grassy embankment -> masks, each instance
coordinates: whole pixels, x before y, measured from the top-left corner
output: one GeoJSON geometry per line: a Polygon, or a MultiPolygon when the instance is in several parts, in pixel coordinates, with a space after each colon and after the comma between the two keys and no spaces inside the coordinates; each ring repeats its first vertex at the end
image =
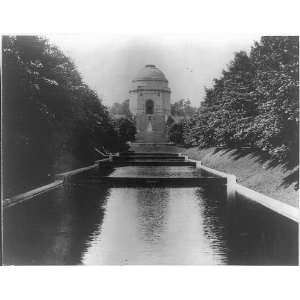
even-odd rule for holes
{"type": "Polygon", "coordinates": [[[132,149],[141,152],[146,151],[179,152],[189,156],[189,158],[202,161],[203,165],[213,168],[217,170],[236,175],[238,183],[259,192],[278,200],[297,207],[299,206],[299,191],[294,189],[295,184],[291,179],[294,170],[285,171],[283,167],[275,164],[266,157],[260,153],[252,152],[248,150],[233,150],[225,149],[219,150],[215,148],[211,148],[200,150],[196,147],[186,149],[182,147],[174,146],[156,146],[151,148],[139,146],[132,149]]]}

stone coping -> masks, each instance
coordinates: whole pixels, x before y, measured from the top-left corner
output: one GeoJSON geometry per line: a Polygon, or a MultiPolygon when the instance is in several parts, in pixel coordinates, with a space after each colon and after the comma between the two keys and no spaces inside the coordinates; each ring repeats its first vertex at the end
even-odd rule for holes
{"type": "Polygon", "coordinates": [[[243,186],[239,184],[236,184],[235,188],[237,194],[249,200],[255,201],[256,202],[270,209],[275,212],[288,218],[298,223],[299,223],[300,216],[300,212],[299,208],[294,207],[278,200],[272,198],[243,186]]]}
{"type": "MultiPolygon", "coordinates": [[[[95,164],[85,167],[77,169],[62,173],[55,175],[55,179],[60,180],[61,180],[65,181],[68,177],[76,175],[85,171],[87,171],[98,167],[98,163],[95,163],[95,164]]],[[[105,159],[108,160],[109,162],[109,159],[105,159]]]]}
{"type": "Polygon", "coordinates": [[[42,186],[26,192],[21,194],[19,194],[10,198],[4,199],[3,203],[3,207],[5,208],[10,207],[30,199],[39,195],[63,185],[63,180],[57,180],[47,185],[42,186]]]}
{"type": "Polygon", "coordinates": [[[5,208],[13,206],[22,202],[30,199],[41,194],[56,188],[62,185],[69,177],[98,167],[98,164],[101,162],[111,161],[109,157],[105,159],[97,160],[94,164],[89,166],[73,170],[55,175],[55,181],[51,183],[31,190],[3,200],[3,207],[5,208]]]}
{"type": "Polygon", "coordinates": [[[248,188],[239,184],[237,184],[235,175],[225,173],[202,165],[200,161],[188,159],[191,161],[196,163],[196,167],[201,169],[208,173],[213,175],[219,177],[227,178],[227,183],[230,187],[236,194],[241,196],[249,200],[254,201],[270,209],[275,212],[288,218],[298,223],[300,222],[300,209],[292,206],[281,201],[272,198],[261,193],[248,188]]]}

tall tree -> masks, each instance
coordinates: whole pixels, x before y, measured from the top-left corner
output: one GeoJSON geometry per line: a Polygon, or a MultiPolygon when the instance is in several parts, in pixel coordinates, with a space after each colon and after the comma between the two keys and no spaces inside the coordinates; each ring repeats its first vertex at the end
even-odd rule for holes
{"type": "Polygon", "coordinates": [[[298,165],[299,140],[299,37],[285,36],[287,37],[263,37],[260,42],[256,42],[251,50],[250,55],[244,52],[238,52],[220,78],[215,80],[212,88],[206,90],[206,95],[198,113],[185,125],[183,133],[185,143],[189,145],[198,145],[202,147],[216,146],[233,147],[249,146],[260,150],[269,153],[274,160],[284,165],[288,168],[292,168],[298,165]]]}
{"type": "Polygon", "coordinates": [[[281,162],[285,163],[288,167],[292,167],[298,164],[299,142],[299,37],[274,37],[263,37],[259,43],[256,43],[251,52],[251,59],[255,65],[256,69],[255,88],[256,96],[259,101],[258,112],[255,122],[257,137],[257,146],[269,153],[281,162]]]}
{"type": "Polygon", "coordinates": [[[3,151],[5,194],[13,194],[31,185],[38,184],[48,179],[48,174],[53,174],[57,169],[58,161],[61,168],[69,168],[76,167],[72,162],[79,164],[89,163],[96,158],[95,147],[104,147],[112,151],[117,151],[116,146],[120,145],[118,133],[109,115],[108,111],[102,104],[96,93],[89,88],[83,81],[73,62],[56,47],[50,44],[46,39],[36,36],[4,36],[2,40],[3,62],[3,151]]]}

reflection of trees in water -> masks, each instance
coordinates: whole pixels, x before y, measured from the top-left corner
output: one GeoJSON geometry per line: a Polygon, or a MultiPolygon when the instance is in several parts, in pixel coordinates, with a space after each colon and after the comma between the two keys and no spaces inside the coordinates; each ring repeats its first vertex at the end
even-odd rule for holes
{"type": "Polygon", "coordinates": [[[227,264],[227,252],[226,227],[226,213],[224,197],[226,197],[225,189],[214,187],[204,187],[196,190],[196,194],[199,199],[201,199],[201,207],[203,204],[203,208],[201,210],[203,217],[204,222],[202,223],[204,233],[207,237],[211,243],[211,247],[222,257],[222,262],[227,264]]]}
{"type": "Polygon", "coordinates": [[[137,200],[138,216],[139,220],[140,230],[143,234],[142,238],[143,238],[147,241],[154,241],[160,238],[161,233],[163,229],[164,221],[166,216],[166,212],[169,199],[169,191],[164,188],[146,188],[137,188],[137,200]]]}
{"type": "Polygon", "coordinates": [[[68,264],[75,264],[76,262],[71,261],[75,259],[79,263],[88,247],[90,242],[99,234],[99,230],[103,221],[106,201],[109,196],[109,188],[103,185],[102,186],[86,185],[76,187],[76,186],[71,187],[67,194],[68,200],[70,204],[69,206],[71,218],[71,221],[69,225],[71,238],[70,243],[70,252],[68,256],[71,260],[68,264]]]}
{"type": "Polygon", "coordinates": [[[62,188],[42,195],[38,198],[10,208],[5,211],[5,228],[4,243],[6,255],[5,256],[5,264],[79,264],[89,241],[99,226],[103,219],[104,211],[103,205],[108,194],[108,189],[94,186],[70,186],[65,189],[62,188]]]}
{"type": "Polygon", "coordinates": [[[229,259],[230,263],[235,264],[264,265],[288,265],[298,263],[298,229],[296,223],[289,220],[254,202],[242,198],[238,198],[234,201],[230,201],[230,218],[228,218],[228,241],[229,245],[232,250],[229,259]]]}
{"type": "Polygon", "coordinates": [[[226,261],[228,264],[243,265],[286,265],[298,263],[298,231],[297,224],[251,201],[242,198],[230,199],[226,199],[226,195],[224,192],[207,188],[198,192],[202,198],[205,207],[203,212],[205,220],[205,233],[209,238],[221,240],[227,257],[226,261]]]}

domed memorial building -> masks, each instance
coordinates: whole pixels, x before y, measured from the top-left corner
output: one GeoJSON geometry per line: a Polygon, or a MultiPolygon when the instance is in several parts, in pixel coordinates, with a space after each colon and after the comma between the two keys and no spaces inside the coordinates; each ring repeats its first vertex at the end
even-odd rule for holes
{"type": "Polygon", "coordinates": [[[136,120],[137,133],[136,136],[136,142],[155,143],[164,143],[168,141],[167,127],[166,123],[170,114],[170,94],[171,92],[168,86],[168,81],[162,71],[161,71],[154,65],[146,65],[138,74],[132,82],[132,88],[130,91],[130,109],[136,120]]]}

